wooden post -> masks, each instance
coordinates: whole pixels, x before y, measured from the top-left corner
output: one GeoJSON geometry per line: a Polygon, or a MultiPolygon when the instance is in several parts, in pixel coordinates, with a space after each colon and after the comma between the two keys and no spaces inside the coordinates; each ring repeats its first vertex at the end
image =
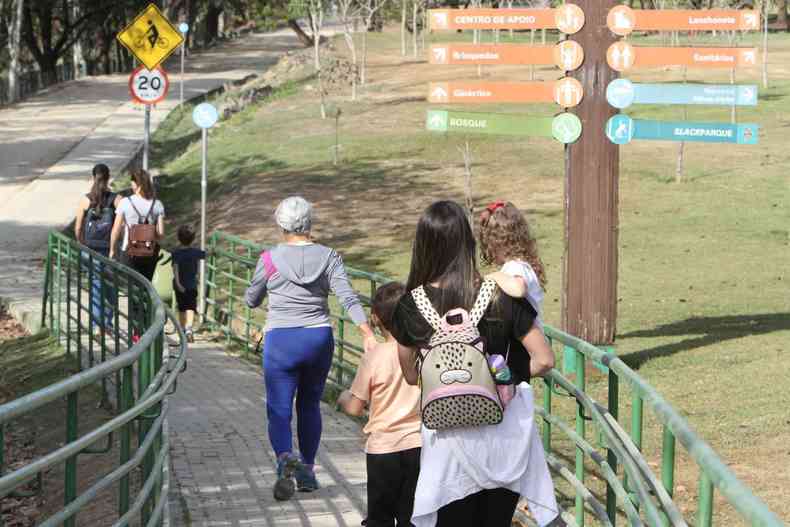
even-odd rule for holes
{"type": "Polygon", "coordinates": [[[607,64],[606,53],[609,46],[618,39],[607,27],[606,18],[610,9],[621,3],[616,0],[569,0],[585,11],[586,24],[582,30],[571,37],[583,47],[585,55],[584,64],[573,74],[584,86],[584,100],[574,110],[583,123],[583,132],[578,142],[566,147],[565,212],[565,247],[563,265],[562,325],[566,331],[596,345],[609,345],[613,343],[616,329],[618,258],[618,217],[619,149],[605,136],[605,125],[609,118],[618,112],[606,102],[607,84],[618,76],[607,64]]]}

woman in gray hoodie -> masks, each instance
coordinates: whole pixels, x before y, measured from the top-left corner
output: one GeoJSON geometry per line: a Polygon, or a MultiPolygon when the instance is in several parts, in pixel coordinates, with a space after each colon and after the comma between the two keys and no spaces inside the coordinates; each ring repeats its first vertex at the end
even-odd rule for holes
{"type": "Polygon", "coordinates": [[[313,468],[321,434],[320,400],[332,361],[334,343],[328,305],[328,294],[333,291],[364,337],[366,349],[375,345],[375,338],[361,304],[347,277],[340,255],[332,249],[312,242],[310,234],[312,205],[301,197],[289,197],[281,202],[275,211],[275,219],[283,234],[283,242],[262,254],[245,297],[247,305],[252,308],[260,306],[267,294],[269,298],[263,356],[263,364],[267,398],[268,435],[278,460],[278,478],[274,488],[274,497],[279,500],[287,500],[293,495],[297,486],[300,491],[309,492],[319,488],[313,468]],[[294,396],[296,397],[300,459],[293,454],[291,423],[294,396]]]}

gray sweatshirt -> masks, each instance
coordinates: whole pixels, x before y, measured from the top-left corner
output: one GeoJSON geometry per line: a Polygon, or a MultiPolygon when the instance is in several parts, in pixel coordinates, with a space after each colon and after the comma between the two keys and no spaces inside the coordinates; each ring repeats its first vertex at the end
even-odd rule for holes
{"type": "Polygon", "coordinates": [[[367,322],[367,318],[357,295],[350,284],[340,255],[332,249],[318,244],[291,245],[282,244],[262,253],[250,285],[245,294],[246,304],[252,308],[260,306],[268,292],[269,306],[266,328],[294,328],[330,324],[328,298],[331,289],[356,325],[367,322]]]}

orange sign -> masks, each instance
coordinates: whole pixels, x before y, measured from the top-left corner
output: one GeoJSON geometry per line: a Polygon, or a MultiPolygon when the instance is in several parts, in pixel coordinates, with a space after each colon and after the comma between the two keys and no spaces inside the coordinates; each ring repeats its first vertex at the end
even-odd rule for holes
{"type": "Polygon", "coordinates": [[[718,30],[724,31],[729,30],[760,30],[760,15],[758,11],[750,10],[634,10],[627,6],[621,5],[610,10],[607,19],[607,25],[613,33],[623,36],[630,34],[633,30],[703,30],[707,31],[718,30]]]}
{"type": "Polygon", "coordinates": [[[585,21],[584,12],[576,5],[567,4],[555,9],[526,9],[522,8],[510,9],[435,9],[429,10],[430,30],[483,30],[506,29],[524,30],[531,29],[558,29],[564,33],[571,34],[578,32],[583,26],[585,21]]]}
{"type": "Polygon", "coordinates": [[[482,45],[468,44],[446,44],[432,45],[430,50],[429,59],[431,64],[444,65],[554,65],[566,71],[577,69],[583,61],[584,55],[581,47],[576,41],[564,41],[554,46],[531,46],[516,44],[482,45]]]}
{"type": "Polygon", "coordinates": [[[578,80],[567,77],[555,82],[458,82],[430,83],[428,102],[446,104],[465,103],[469,104],[554,102],[565,108],[578,106],[583,96],[583,87],[578,80]]]}
{"type": "Polygon", "coordinates": [[[621,72],[634,68],[645,68],[665,66],[682,66],[704,68],[730,68],[757,66],[757,48],[692,48],[670,47],[635,47],[625,42],[618,42],[611,45],[607,52],[607,61],[612,69],[621,72]]]}

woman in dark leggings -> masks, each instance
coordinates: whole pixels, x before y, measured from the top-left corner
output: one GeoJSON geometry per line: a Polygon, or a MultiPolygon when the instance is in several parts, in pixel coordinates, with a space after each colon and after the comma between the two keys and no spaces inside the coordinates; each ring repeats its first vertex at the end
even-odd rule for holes
{"type": "MultiPolygon", "coordinates": [[[[148,280],[152,280],[157,264],[159,250],[158,243],[164,236],[164,224],[165,212],[162,202],[155,198],[153,186],[150,176],[144,169],[134,169],[131,174],[132,195],[121,200],[116,209],[116,216],[112,232],[110,246],[110,258],[115,258],[118,241],[123,231],[123,238],[121,262],[141,274],[148,280]],[[155,225],[156,246],[151,256],[133,256],[128,254],[130,226],[145,223],[155,225]]],[[[136,321],[142,319],[136,302],[130,300],[130,313],[136,321]]],[[[136,342],[136,335],[132,335],[132,340],[136,342]]]]}

